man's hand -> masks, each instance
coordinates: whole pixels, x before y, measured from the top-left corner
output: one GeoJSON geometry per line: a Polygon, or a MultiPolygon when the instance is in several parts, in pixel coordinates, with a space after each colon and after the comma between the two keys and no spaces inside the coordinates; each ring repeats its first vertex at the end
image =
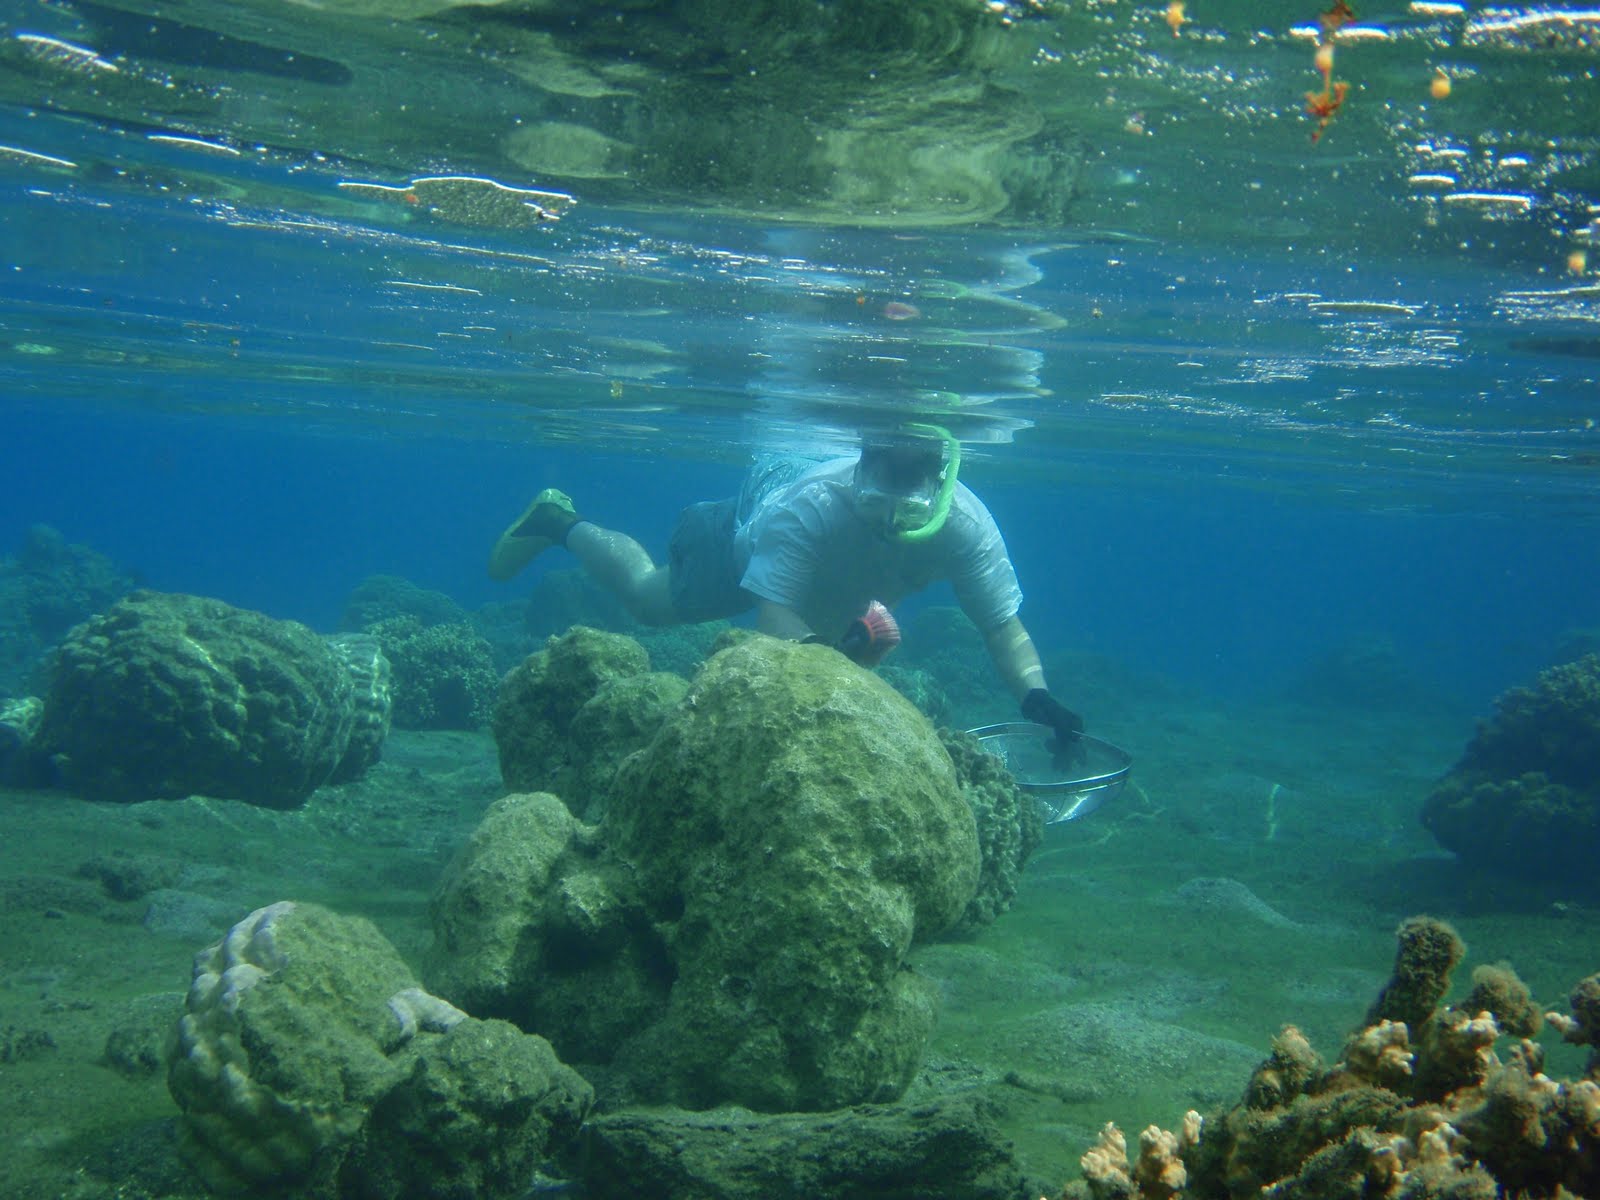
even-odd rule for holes
{"type": "Polygon", "coordinates": [[[863,615],[852,622],[850,627],[835,645],[836,649],[859,664],[869,667],[876,666],[899,642],[901,637],[898,625],[889,611],[882,603],[873,600],[863,615]]]}
{"type": "Polygon", "coordinates": [[[1056,735],[1049,746],[1057,767],[1064,769],[1082,761],[1084,748],[1078,743],[1084,727],[1082,718],[1064,706],[1044,688],[1033,688],[1025,695],[1020,706],[1021,713],[1026,719],[1053,729],[1056,735]]]}

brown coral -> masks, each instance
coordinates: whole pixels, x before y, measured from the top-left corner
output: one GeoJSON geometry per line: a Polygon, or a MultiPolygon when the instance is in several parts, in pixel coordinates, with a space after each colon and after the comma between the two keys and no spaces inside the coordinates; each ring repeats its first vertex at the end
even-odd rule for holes
{"type": "Polygon", "coordinates": [[[1403,1022],[1411,1029],[1420,1028],[1449,989],[1451,973],[1464,955],[1465,947],[1458,934],[1448,923],[1429,916],[1415,916],[1403,921],[1396,933],[1398,947],[1392,976],[1367,1014],[1365,1023],[1370,1025],[1386,1019],[1403,1022]]]}
{"type": "MultiPolygon", "coordinates": [[[[1600,1076],[1566,1083],[1545,1076],[1540,1045],[1523,1036],[1499,1057],[1495,1048],[1503,1031],[1535,1028],[1528,991],[1504,965],[1475,971],[1473,995],[1463,1007],[1434,1009],[1462,952],[1454,930],[1429,917],[1403,923],[1395,972],[1366,1027],[1351,1035],[1340,1062],[1326,1069],[1302,1034],[1290,1025],[1274,1039],[1272,1055],[1253,1073],[1241,1104],[1206,1121],[1202,1135],[1180,1149],[1184,1194],[1197,1200],[1299,1200],[1314,1197],[1479,1200],[1511,1195],[1538,1200],[1600,1195],[1600,1076]],[[1386,1012],[1408,1012],[1416,1022],[1411,1027],[1386,1012]]],[[[1095,1200],[1132,1200],[1163,1181],[1128,1165],[1120,1133],[1110,1126],[1100,1145],[1082,1160],[1095,1200]]],[[[1599,973],[1579,983],[1569,999],[1573,1015],[1548,1014],[1546,1019],[1572,1043],[1600,1044],[1600,977],[1599,973]]],[[[1151,1172],[1173,1151],[1173,1143],[1148,1130],[1151,1172]]]]}

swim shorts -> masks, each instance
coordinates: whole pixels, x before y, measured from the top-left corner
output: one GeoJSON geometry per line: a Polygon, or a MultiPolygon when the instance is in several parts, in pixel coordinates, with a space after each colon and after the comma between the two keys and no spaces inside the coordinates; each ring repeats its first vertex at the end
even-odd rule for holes
{"type": "Polygon", "coordinates": [[[735,616],[755,606],[756,598],[739,586],[743,571],[735,558],[734,537],[739,505],[737,498],[692,504],[681,512],[670,539],[668,553],[671,576],[671,599],[676,616],[684,622],[700,622],[735,616]]]}

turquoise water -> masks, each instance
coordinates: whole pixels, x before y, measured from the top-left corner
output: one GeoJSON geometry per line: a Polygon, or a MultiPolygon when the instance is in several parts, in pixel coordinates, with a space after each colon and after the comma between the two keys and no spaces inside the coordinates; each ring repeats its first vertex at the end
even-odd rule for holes
{"type": "MultiPolygon", "coordinates": [[[[1592,969],[1593,897],[1468,877],[1420,829],[1420,802],[1500,694],[1596,638],[1600,590],[1600,17],[1578,6],[1364,6],[1335,51],[1351,96],[1313,144],[1315,4],[1192,3],[1175,38],[1159,4],[925,4],[101,4],[12,0],[0,7],[1,555],[45,523],[156,589],[206,595],[331,632],[366,577],[398,574],[472,609],[525,602],[560,555],[505,586],[484,576],[487,547],[537,488],[559,484],[594,518],[661,552],[682,505],[731,493],[755,453],[845,451],[859,422],[899,414],[945,423],[965,440],[962,474],[1000,521],[1055,691],[1136,759],[1136,789],[1082,826],[1053,831],[1012,913],[970,945],[931,948],[924,966],[947,992],[934,1060],[1051,1077],[1007,1118],[1037,1173],[1060,1184],[1103,1121],[1169,1124],[1198,1099],[1227,1104],[1280,1024],[1296,1019],[1333,1049],[1384,978],[1396,920],[1423,909],[1458,922],[1477,962],[1510,958],[1549,1005],[1592,969]],[[1112,1055],[1096,1073],[1062,1051],[1061,999],[1118,1007],[1139,1030],[1225,1039],[1232,1051],[1161,1077],[1112,1055]],[[1227,912],[1201,932],[1173,894],[1187,879],[1240,879],[1294,924],[1227,912]]],[[[426,945],[428,889],[499,786],[487,733],[403,733],[372,784],[281,815],[192,800],[140,814],[52,795],[6,794],[0,1026],[51,1031],[54,1055],[1,1065],[25,1098],[10,1109],[12,1195],[106,1195],[174,1112],[159,1079],[128,1080],[99,1066],[105,1036],[142,997],[182,991],[193,952],[248,909],[292,893],[374,917],[407,955],[426,945]],[[207,918],[163,930],[76,877],[80,863],[114,846],[210,868],[207,918]]],[[[1009,719],[1003,695],[955,696],[974,721],[1009,719]]],[[[182,1185],[148,1164],[140,1195],[178,1194],[182,1185]]],[[[30,690],[20,666],[0,694],[30,690]]]]}

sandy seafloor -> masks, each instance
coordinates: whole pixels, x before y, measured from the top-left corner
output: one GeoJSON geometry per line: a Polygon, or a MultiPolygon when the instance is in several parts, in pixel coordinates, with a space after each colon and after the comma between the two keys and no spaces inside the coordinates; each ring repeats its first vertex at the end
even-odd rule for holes
{"type": "MultiPolygon", "coordinates": [[[[1561,1007],[1573,983],[1600,967],[1593,912],[1579,897],[1471,877],[1439,851],[1417,819],[1428,785],[1455,761],[1472,729],[1454,708],[1376,714],[1275,705],[1238,709],[1167,684],[1085,664],[1077,694],[1098,717],[1094,730],[1136,754],[1133,783],[1115,804],[1080,822],[1049,828],[1012,911],[969,940],[919,948],[914,965],[940,982],[945,1003],[924,1069],[908,1099],[935,1089],[981,1088],[996,1100],[1028,1174],[1059,1189],[1106,1120],[1130,1130],[1234,1102],[1280,1026],[1296,1022],[1331,1062],[1390,972],[1397,921],[1423,911],[1452,920],[1468,943],[1467,965],[1510,960],[1546,1007],[1561,1007]]],[[[434,880],[502,786],[488,733],[393,733],[382,763],[357,784],[320,790],[302,810],[281,812],[201,798],[123,806],[91,803],[60,793],[0,792],[0,1025],[10,1061],[0,1063],[0,1198],[198,1195],[172,1151],[173,1106],[161,1070],[137,1073],[180,1008],[194,954],[254,907],[289,897],[371,917],[414,965],[430,938],[426,907],[434,880]],[[126,856],[158,888],[122,901],[82,867],[103,856],[126,856]]],[[[1545,1032],[1551,1075],[1573,1076],[1581,1058],[1545,1032]]]]}

